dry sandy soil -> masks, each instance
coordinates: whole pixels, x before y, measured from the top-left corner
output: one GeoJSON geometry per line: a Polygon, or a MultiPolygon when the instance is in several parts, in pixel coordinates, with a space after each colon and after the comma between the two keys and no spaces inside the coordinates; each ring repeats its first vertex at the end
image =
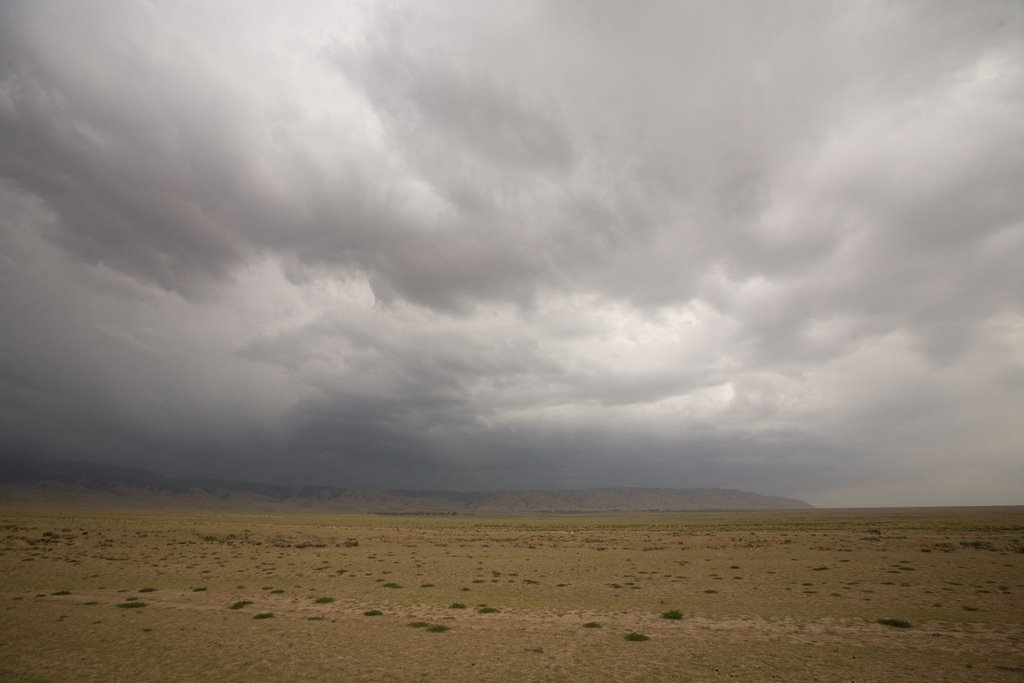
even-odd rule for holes
{"type": "Polygon", "coordinates": [[[641,516],[419,517],[102,510],[22,505],[0,508],[0,679],[16,681],[202,680],[681,681],[1024,681],[1024,508],[654,514],[641,516]],[[878,623],[889,618],[910,623],[903,627],[878,623]],[[645,634],[647,641],[626,640],[629,633],[645,634]],[[662,618],[675,609],[682,618],[662,618]]]}

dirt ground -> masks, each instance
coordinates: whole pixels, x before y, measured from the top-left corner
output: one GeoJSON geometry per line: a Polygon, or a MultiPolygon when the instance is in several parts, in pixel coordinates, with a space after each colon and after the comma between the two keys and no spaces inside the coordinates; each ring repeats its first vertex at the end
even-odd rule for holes
{"type": "Polygon", "coordinates": [[[0,508],[0,678],[13,681],[302,681],[568,681],[1019,681],[1024,680],[1024,508],[923,509],[518,517],[331,515],[72,509],[22,504],[0,508]]]}

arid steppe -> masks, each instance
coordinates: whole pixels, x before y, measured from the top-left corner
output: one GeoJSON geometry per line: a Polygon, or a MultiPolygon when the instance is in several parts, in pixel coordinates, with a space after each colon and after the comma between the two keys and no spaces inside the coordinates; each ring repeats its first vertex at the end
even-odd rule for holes
{"type": "Polygon", "coordinates": [[[1013,681],[1024,680],[1024,508],[845,510],[578,516],[408,516],[73,508],[26,504],[0,508],[0,679],[13,681],[204,680],[495,680],[1013,681]]]}

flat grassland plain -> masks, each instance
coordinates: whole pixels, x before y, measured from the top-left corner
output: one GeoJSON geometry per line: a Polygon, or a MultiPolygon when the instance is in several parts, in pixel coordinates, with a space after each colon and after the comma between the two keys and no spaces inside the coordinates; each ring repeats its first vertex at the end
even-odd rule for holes
{"type": "Polygon", "coordinates": [[[565,516],[408,516],[110,510],[19,505],[0,509],[0,679],[15,681],[201,680],[686,681],[746,680],[753,681],[1019,681],[1024,679],[1024,508],[913,509],[565,516]]]}

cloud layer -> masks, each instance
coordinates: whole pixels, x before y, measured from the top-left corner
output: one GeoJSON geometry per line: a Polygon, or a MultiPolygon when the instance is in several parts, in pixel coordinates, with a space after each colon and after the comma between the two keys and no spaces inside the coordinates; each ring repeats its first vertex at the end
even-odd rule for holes
{"type": "Polygon", "coordinates": [[[1018,3],[659,3],[361,4],[103,3],[5,3],[0,13],[0,449],[33,457],[78,458],[233,478],[412,488],[582,487],[603,485],[724,486],[802,497],[820,505],[1019,503],[1024,460],[1024,166],[1024,11],[1018,3]]]}

